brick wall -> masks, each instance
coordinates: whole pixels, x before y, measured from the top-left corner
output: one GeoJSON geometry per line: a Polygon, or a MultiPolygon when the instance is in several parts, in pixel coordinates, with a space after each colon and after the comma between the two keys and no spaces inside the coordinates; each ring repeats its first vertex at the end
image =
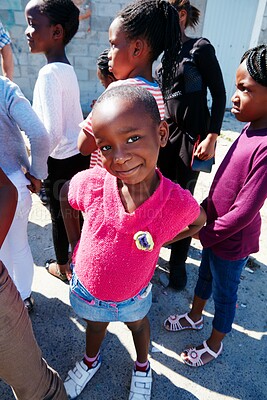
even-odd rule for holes
{"type": "MultiPolygon", "coordinates": [[[[90,5],[92,12],[92,17],[88,20],[81,21],[78,32],[66,49],[69,60],[74,67],[77,74],[81,93],[81,102],[84,113],[88,113],[92,99],[97,98],[103,89],[96,76],[96,59],[100,52],[109,46],[108,37],[108,28],[117,12],[130,1],[104,0],[93,0],[90,5]],[[87,31],[90,24],[90,32],[87,31]]],[[[39,70],[45,63],[45,56],[37,54],[30,54],[24,32],[26,27],[26,23],[24,15],[24,10],[27,0],[0,0],[0,17],[3,23],[8,30],[12,39],[15,68],[14,81],[20,86],[26,97],[32,100],[32,95],[34,86],[39,70]]],[[[87,4],[89,0],[85,0],[87,4]]]]}
{"type": "MultiPolygon", "coordinates": [[[[85,3],[86,5],[90,2],[90,7],[92,10],[92,17],[88,20],[81,21],[78,32],[66,49],[70,62],[74,67],[78,77],[81,95],[81,102],[84,113],[87,114],[90,109],[91,101],[99,96],[103,89],[96,76],[96,59],[100,52],[109,46],[108,39],[108,28],[114,17],[120,9],[130,2],[130,0],[123,1],[115,0],[73,0],[78,4],[85,3]],[[90,32],[87,31],[90,23],[90,32]]],[[[15,68],[14,81],[20,86],[26,97],[32,100],[32,93],[39,69],[45,64],[45,56],[37,54],[33,55],[29,53],[28,47],[24,31],[26,27],[26,23],[24,15],[24,10],[27,0],[0,0],[0,16],[3,23],[8,29],[12,39],[14,56],[15,68]]],[[[196,6],[203,10],[203,0],[196,0],[196,6]],[[200,4],[202,1],[202,8],[200,4]]],[[[196,33],[201,32],[201,23],[196,33]]],[[[84,4],[80,5],[82,13],[82,8],[84,4]]]]}
{"type": "MultiPolygon", "coordinates": [[[[81,93],[81,102],[84,113],[87,114],[90,109],[91,101],[99,96],[103,89],[96,76],[96,58],[102,50],[109,46],[108,39],[108,28],[116,13],[131,0],[91,0],[90,7],[92,10],[92,17],[88,20],[81,21],[78,33],[67,47],[67,54],[71,63],[74,67],[77,74],[81,93]],[[91,29],[88,33],[89,23],[91,29]]],[[[15,70],[14,81],[20,86],[26,97],[32,100],[32,93],[39,69],[45,64],[45,57],[42,55],[33,55],[29,53],[28,47],[24,32],[26,25],[24,14],[24,9],[28,0],[0,0],[0,17],[3,23],[8,29],[12,39],[15,65],[15,70]]],[[[196,30],[188,32],[191,36],[200,36],[202,31],[204,17],[206,4],[206,0],[195,0],[194,5],[201,10],[200,22],[196,30]]],[[[261,33],[259,42],[266,42],[267,36],[267,11],[265,11],[261,33]]],[[[90,0],[73,0],[77,4],[81,4],[81,12],[84,5],[88,4],[90,0]]]]}

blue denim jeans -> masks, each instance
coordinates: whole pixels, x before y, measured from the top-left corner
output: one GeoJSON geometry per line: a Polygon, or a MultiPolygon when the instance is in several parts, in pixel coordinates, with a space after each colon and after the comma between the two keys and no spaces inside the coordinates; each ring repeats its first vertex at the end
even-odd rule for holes
{"type": "Polygon", "coordinates": [[[209,248],[203,249],[201,265],[199,269],[199,275],[195,290],[195,295],[206,301],[212,294],[215,305],[215,310],[213,322],[213,327],[220,332],[226,334],[230,332],[235,315],[236,307],[238,286],[240,281],[241,272],[247,261],[248,257],[243,258],[239,260],[232,261],[224,259],[215,255],[211,249],[209,248]]]}

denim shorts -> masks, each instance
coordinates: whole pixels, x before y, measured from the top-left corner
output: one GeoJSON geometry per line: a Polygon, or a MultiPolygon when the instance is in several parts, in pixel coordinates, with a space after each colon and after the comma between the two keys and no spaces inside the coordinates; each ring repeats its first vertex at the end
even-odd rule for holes
{"type": "Polygon", "coordinates": [[[86,320],[100,322],[113,322],[117,321],[124,322],[134,322],[143,319],[149,311],[152,303],[152,284],[150,283],[135,296],[122,302],[104,301],[95,298],[81,283],[74,272],[72,278],[70,285],[70,302],[74,310],[78,316],[86,320]]]}

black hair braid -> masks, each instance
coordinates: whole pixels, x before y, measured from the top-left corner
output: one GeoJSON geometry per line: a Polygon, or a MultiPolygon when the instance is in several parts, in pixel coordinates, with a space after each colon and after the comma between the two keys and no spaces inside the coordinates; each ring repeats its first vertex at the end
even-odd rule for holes
{"type": "Polygon", "coordinates": [[[102,70],[105,71],[108,69],[108,55],[109,49],[106,49],[100,53],[97,59],[97,66],[102,72],[102,70]]]}
{"type": "Polygon", "coordinates": [[[248,72],[253,79],[258,83],[264,86],[267,86],[267,45],[260,45],[258,46],[253,48],[245,52],[241,59],[241,64],[245,59],[248,72]]]}
{"type": "Polygon", "coordinates": [[[200,15],[200,11],[196,7],[191,5],[190,0],[169,0],[169,3],[174,6],[177,11],[185,10],[187,13],[186,27],[191,26],[189,27],[195,28],[196,26],[199,22],[200,15]]]}
{"type": "Polygon", "coordinates": [[[179,17],[176,10],[166,0],[138,0],[126,6],[123,10],[119,12],[118,16],[122,21],[122,28],[127,38],[131,40],[141,37],[147,41],[150,48],[152,63],[164,52],[162,59],[162,88],[164,98],[170,89],[173,79],[178,60],[178,55],[181,48],[181,35],[179,23],[179,17]]]}
{"type": "Polygon", "coordinates": [[[65,45],[68,44],[73,37],[76,33],[78,29],[79,25],[79,15],[80,11],[73,2],[72,0],[43,0],[39,7],[40,12],[47,16],[51,25],[61,24],[64,30],[64,39],[63,41],[65,45]]]}
{"type": "Polygon", "coordinates": [[[181,49],[181,34],[179,22],[179,17],[175,9],[169,4],[165,1],[159,0],[159,6],[162,7],[165,14],[166,20],[165,40],[164,51],[161,61],[162,65],[161,72],[162,75],[160,80],[163,97],[165,98],[169,95],[176,73],[178,66],[178,55],[181,49]],[[176,28],[176,32],[174,32],[174,28],[176,28]]]}

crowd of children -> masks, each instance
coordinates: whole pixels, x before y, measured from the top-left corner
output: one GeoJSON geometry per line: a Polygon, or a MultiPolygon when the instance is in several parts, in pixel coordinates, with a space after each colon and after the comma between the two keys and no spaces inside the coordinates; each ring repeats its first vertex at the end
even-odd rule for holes
{"type": "Polygon", "coordinates": [[[27,369],[27,359],[9,350],[10,359],[0,367],[0,377],[9,383],[18,399],[76,399],[101,366],[101,345],[110,322],[119,321],[125,323],[131,332],[136,352],[136,360],[133,366],[129,400],[150,400],[152,391],[152,372],[148,358],[150,339],[150,325],[147,317],[152,303],[152,280],[161,247],[191,237],[199,239],[203,247],[202,258],[191,311],[185,314],[169,316],[164,322],[165,330],[178,332],[186,329],[201,330],[204,322],[202,315],[207,300],[212,294],[215,306],[211,336],[199,346],[187,348],[181,355],[185,364],[194,367],[202,366],[217,358],[223,350],[223,339],[231,330],[235,314],[238,287],[242,270],[250,254],[258,251],[261,220],[259,212],[267,196],[267,45],[261,45],[245,52],[236,73],[236,91],[232,98],[232,112],[238,120],[247,123],[218,169],[207,197],[200,206],[190,192],[165,177],[157,167],[160,151],[168,144],[169,126],[164,117],[164,106],[171,95],[184,37],[178,19],[185,16],[172,5],[173,1],[136,0],[121,10],[111,23],[109,30],[110,48],[99,55],[96,74],[106,90],[92,105],[92,111],[83,122],[77,78],[64,49],[78,30],[79,11],[71,0],[30,0],[25,9],[27,24],[26,35],[31,53],[43,53],[48,63],[40,70],[34,90],[33,108],[16,85],[6,78],[0,80],[2,96],[0,102],[1,125],[0,136],[5,144],[0,163],[0,212],[2,220],[0,234],[0,299],[6,303],[1,309],[1,318],[8,314],[14,325],[19,319],[25,338],[20,342],[14,327],[6,332],[1,327],[1,343],[18,343],[24,354],[29,348],[31,371],[37,378],[21,379],[21,374],[11,374],[14,364],[27,369]],[[76,314],[86,322],[86,346],[84,356],[68,373],[63,386],[61,379],[44,361],[33,334],[25,307],[31,312],[33,305],[31,289],[33,275],[33,262],[27,238],[27,223],[31,205],[30,191],[37,194],[41,187],[41,180],[44,180],[50,206],[56,260],[49,260],[46,266],[49,273],[61,279],[70,281],[70,303],[76,314]],[[159,83],[153,78],[152,64],[161,55],[162,64],[158,73],[159,83]],[[31,159],[26,152],[21,131],[25,131],[30,141],[31,159]]]}

